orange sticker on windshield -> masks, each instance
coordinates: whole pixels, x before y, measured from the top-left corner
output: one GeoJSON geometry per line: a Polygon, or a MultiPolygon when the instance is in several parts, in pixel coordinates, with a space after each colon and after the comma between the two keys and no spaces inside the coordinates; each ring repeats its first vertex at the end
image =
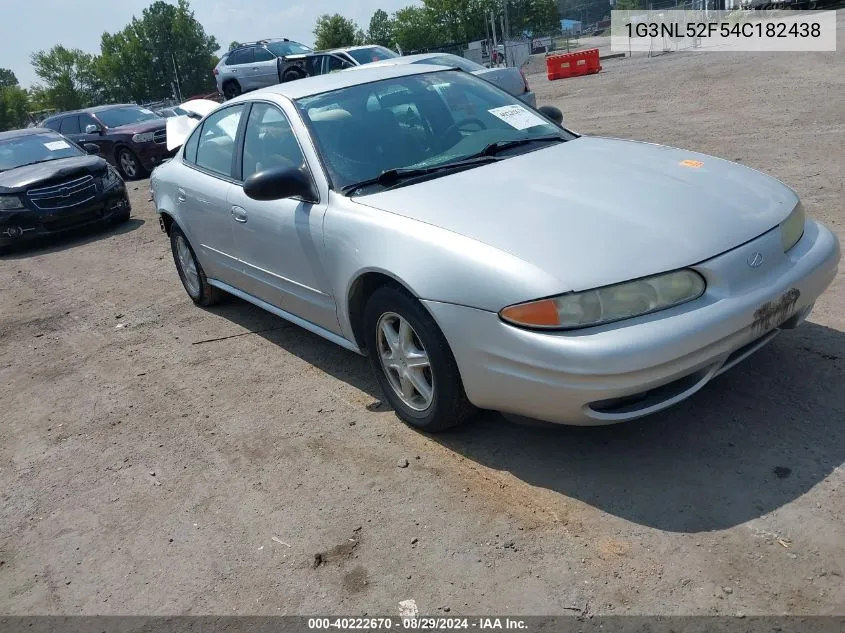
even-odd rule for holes
{"type": "Polygon", "coordinates": [[[692,168],[697,168],[702,167],[704,163],[700,161],[692,160],[688,159],[680,162],[679,165],[692,168]]]}

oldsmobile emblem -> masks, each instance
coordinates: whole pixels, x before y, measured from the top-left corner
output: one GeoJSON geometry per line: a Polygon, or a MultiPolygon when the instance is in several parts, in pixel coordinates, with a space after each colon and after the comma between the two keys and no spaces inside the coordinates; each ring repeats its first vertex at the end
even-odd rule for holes
{"type": "Polygon", "coordinates": [[[764,262],[764,255],[760,252],[752,252],[748,257],[746,261],[747,265],[752,268],[757,268],[761,266],[764,262]]]}

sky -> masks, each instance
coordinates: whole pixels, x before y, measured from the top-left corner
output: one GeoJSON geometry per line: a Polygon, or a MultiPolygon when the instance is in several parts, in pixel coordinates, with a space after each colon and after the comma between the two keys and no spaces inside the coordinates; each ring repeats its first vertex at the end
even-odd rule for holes
{"type": "MultiPolygon", "coordinates": [[[[68,48],[78,48],[90,53],[98,53],[101,33],[121,30],[135,14],[140,17],[141,13],[154,0],[0,0],[0,67],[11,68],[24,88],[38,81],[29,62],[31,52],[61,44],[68,48]]],[[[355,3],[339,0],[189,0],[196,18],[204,27],[207,33],[215,36],[222,47],[227,48],[230,41],[248,41],[271,37],[285,37],[309,45],[313,45],[313,30],[317,17],[326,13],[340,13],[354,20],[365,30],[374,11],[380,8],[390,13],[409,4],[419,4],[414,0],[359,0],[355,3]]]]}

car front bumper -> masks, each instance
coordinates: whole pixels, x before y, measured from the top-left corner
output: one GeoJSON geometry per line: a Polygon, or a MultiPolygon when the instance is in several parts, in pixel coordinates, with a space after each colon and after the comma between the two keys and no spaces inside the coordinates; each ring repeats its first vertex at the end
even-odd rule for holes
{"type": "Polygon", "coordinates": [[[137,156],[145,170],[151,171],[156,167],[165,162],[174,156],[179,148],[169,151],[167,149],[166,143],[157,143],[151,142],[135,147],[137,156]]]}
{"type": "Polygon", "coordinates": [[[785,255],[777,228],[746,244],[693,267],[706,277],[708,288],[701,298],[672,309],[604,326],[567,332],[538,332],[510,326],[492,312],[431,301],[425,303],[447,338],[457,362],[468,398],[475,406],[550,422],[581,425],[600,425],[627,421],[662,410],[694,394],[711,380],[765,345],[781,330],[798,326],[809,314],[816,300],[835,278],[841,251],[836,237],[823,226],[808,219],[802,239],[785,255]],[[746,263],[750,253],[763,253],[768,264],[754,270],[746,263]]]}
{"type": "Polygon", "coordinates": [[[121,185],[99,196],[92,202],[79,207],[51,210],[39,210],[25,209],[0,213],[0,246],[9,246],[24,243],[40,237],[48,236],[102,222],[107,222],[121,215],[131,211],[130,205],[125,186],[121,185]]]}

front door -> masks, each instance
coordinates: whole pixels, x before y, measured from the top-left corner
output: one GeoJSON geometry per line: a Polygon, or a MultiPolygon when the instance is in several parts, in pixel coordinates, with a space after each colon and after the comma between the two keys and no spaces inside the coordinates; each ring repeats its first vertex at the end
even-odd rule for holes
{"type": "MultiPolygon", "coordinates": [[[[293,198],[271,201],[257,201],[247,197],[242,186],[233,185],[229,194],[229,202],[234,220],[234,236],[237,255],[243,265],[245,290],[254,296],[336,334],[340,331],[335,304],[323,266],[323,250],[322,228],[325,205],[293,198]]],[[[266,169],[285,167],[300,169],[309,174],[306,160],[285,114],[276,105],[256,101],[252,106],[244,131],[242,176],[244,180],[252,174],[266,169]]]]}
{"type": "Polygon", "coordinates": [[[208,117],[186,142],[184,160],[191,169],[184,169],[184,175],[177,192],[177,201],[180,215],[186,218],[185,225],[190,233],[188,237],[204,268],[207,276],[238,287],[242,281],[242,268],[235,252],[232,217],[228,198],[233,185],[232,173],[238,128],[245,106],[239,104],[220,109],[208,117]]]}

